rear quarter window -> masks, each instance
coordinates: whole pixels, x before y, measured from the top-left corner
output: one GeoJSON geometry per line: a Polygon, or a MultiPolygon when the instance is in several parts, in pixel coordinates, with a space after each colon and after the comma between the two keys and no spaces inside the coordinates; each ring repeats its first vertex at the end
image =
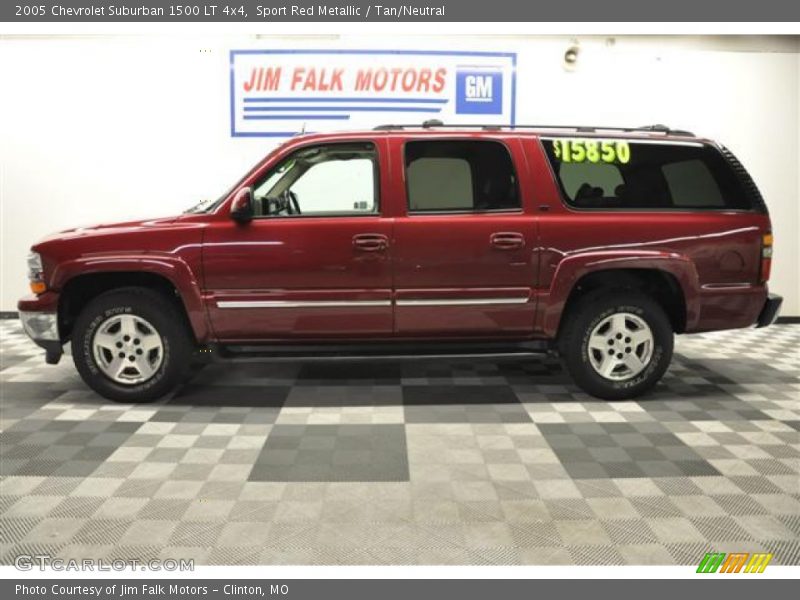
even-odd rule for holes
{"type": "Polygon", "coordinates": [[[672,203],[678,207],[710,207],[725,208],[725,202],[719,186],[715,180],[708,165],[699,158],[665,164],[661,167],[662,173],[667,184],[672,203]]]}
{"type": "Polygon", "coordinates": [[[749,210],[753,208],[752,202],[729,163],[715,147],[699,143],[642,142],[614,139],[552,138],[541,141],[567,205],[580,209],[655,210],[749,210]]]}

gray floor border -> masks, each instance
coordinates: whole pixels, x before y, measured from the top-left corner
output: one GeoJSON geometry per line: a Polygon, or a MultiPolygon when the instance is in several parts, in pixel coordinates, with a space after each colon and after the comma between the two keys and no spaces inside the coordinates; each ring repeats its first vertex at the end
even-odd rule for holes
{"type": "Polygon", "coordinates": [[[673,600],[677,595],[711,593],[725,594],[726,600],[750,599],[756,594],[788,594],[794,582],[789,580],[755,578],[747,579],[740,575],[705,574],[689,579],[654,580],[642,579],[561,580],[555,579],[472,579],[423,580],[419,579],[387,580],[340,579],[330,580],[269,580],[257,579],[236,581],[189,579],[152,579],[80,580],[71,578],[42,580],[5,580],[0,585],[3,597],[18,597],[31,595],[20,590],[19,585],[38,588],[45,593],[37,593],[36,598],[70,600],[84,597],[80,592],[70,593],[73,589],[91,585],[101,590],[99,597],[119,596],[122,585],[127,586],[125,596],[131,599],[161,600],[202,596],[210,600],[227,597],[225,590],[235,585],[237,598],[244,599],[276,595],[291,596],[293,600],[328,598],[370,598],[379,596],[385,600],[415,598],[438,598],[457,595],[460,600],[484,599],[490,597],[520,598],[549,594],[573,597],[597,597],[605,589],[608,593],[630,597],[647,595],[650,600],[673,600]],[[207,590],[197,594],[198,588],[207,590]]]}

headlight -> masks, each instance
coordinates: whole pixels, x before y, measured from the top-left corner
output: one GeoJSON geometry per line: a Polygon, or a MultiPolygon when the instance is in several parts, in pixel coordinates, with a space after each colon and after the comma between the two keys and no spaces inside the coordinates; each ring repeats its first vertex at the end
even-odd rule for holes
{"type": "Polygon", "coordinates": [[[28,271],[28,275],[31,291],[36,294],[43,293],[46,289],[46,285],[44,281],[44,277],[41,256],[35,252],[31,252],[28,256],[27,261],[28,271]]]}

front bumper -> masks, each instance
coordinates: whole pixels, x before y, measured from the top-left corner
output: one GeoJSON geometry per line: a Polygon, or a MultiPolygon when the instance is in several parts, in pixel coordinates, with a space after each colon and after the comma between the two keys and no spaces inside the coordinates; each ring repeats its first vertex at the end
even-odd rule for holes
{"type": "Polygon", "coordinates": [[[49,364],[57,364],[63,353],[63,348],[58,329],[58,314],[55,312],[37,312],[19,311],[19,315],[23,328],[28,336],[38,345],[46,351],[46,362],[49,364]]]}
{"type": "Polygon", "coordinates": [[[783,299],[781,296],[770,293],[765,301],[764,305],[759,315],[756,323],[756,327],[759,328],[768,326],[772,324],[777,320],[783,299]]]}

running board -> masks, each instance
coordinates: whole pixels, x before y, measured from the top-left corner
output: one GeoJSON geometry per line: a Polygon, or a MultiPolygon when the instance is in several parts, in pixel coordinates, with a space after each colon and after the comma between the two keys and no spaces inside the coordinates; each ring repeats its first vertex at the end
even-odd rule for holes
{"type": "Polygon", "coordinates": [[[485,359],[490,360],[527,358],[548,353],[552,346],[546,341],[539,340],[516,343],[482,343],[468,342],[456,344],[452,343],[421,343],[309,345],[286,344],[280,345],[216,345],[215,356],[224,360],[285,362],[290,361],[303,362],[326,361],[409,361],[435,359],[485,359]]]}

